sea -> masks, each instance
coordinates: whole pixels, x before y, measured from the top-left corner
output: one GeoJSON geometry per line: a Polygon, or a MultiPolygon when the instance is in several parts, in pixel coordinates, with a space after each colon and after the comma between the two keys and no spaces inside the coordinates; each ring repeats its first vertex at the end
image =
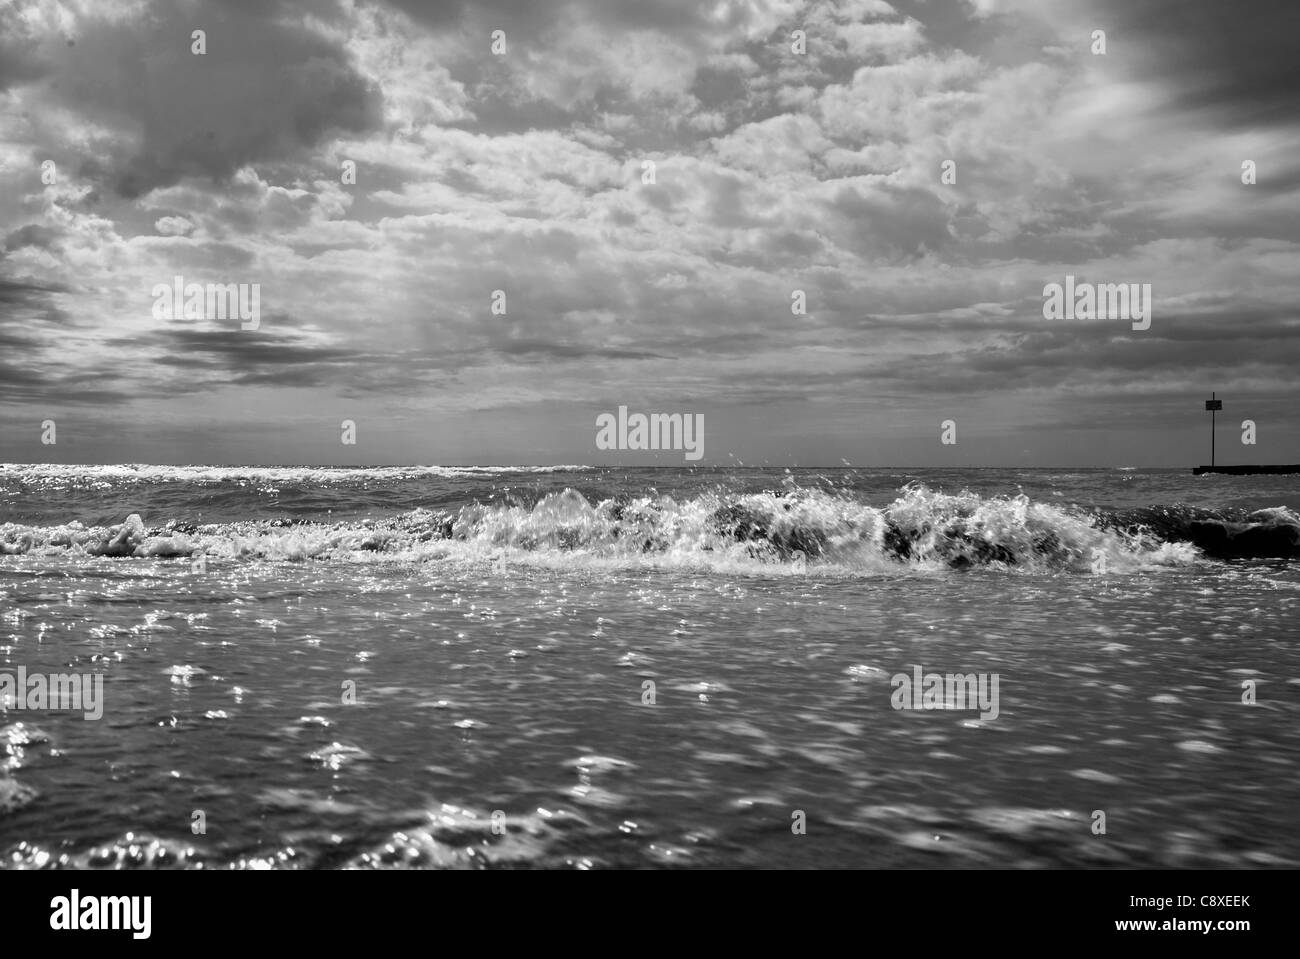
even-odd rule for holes
{"type": "Polygon", "coordinates": [[[89,868],[1296,868],[1300,857],[1300,476],[1193,476],[1186,470],[753,468],[72,466],[0,465],[0,692],[0,866],[12,869],[89,868]]]}

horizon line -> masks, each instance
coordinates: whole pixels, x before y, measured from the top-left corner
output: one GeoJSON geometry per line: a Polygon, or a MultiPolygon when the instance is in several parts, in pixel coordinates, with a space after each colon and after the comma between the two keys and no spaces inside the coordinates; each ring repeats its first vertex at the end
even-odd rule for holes
{"type": "Polygon", "coordinates": [[[0,469],[53,467],[190,468],[281,468],[358,470],[371,469],[483,469],[506,470],[547,469],[555,470],[644,469],[698,470],[705,469],[789,469],[936,470],[1117,470],[1138,471],[1191,469],[1193,466],[1150,466],[1120,465],[1082,466],[1010,464],[1006,465],[901,465],[815,464],[684,464],[676,465],[654,464],[482,464],[460,463],[428,464],[408,463],[336,464],[289,463],[156,463],[134,462],[68,463],[7,463],[0,463],[0,469]]]}

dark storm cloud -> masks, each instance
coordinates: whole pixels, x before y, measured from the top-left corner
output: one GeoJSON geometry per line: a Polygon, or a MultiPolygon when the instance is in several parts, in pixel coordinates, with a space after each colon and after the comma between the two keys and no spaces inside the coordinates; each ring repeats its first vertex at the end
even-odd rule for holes
{"type": "Polygon", "coordinates": [[[81,371],[73,371],[61,364],[41,361],[30,361],[23,365],[0,359],[0,403],[13,403],[25,405],[48,405],[53,408],[65,406],[102,406],[125,402],[134,398],[134,392],[102,388],[103,380],[97,376],[88,380],[81,371]]]}
{"type": "Polygon", "coordinates": [[[939,199],[931,192],[922,189],[883,186],[868,195],[849,185],[837,191],[825,208],[829,230],[840,230],[844,235],[843,247],[867,256],[886,254],[912,256],[944,246],[949,240],[947,213],[939,199]]]}
{"type": "Polygon", "coordinates": [[[333,376],[337,378],[339,370],[373,360],[354,351],[304,342],[300,334],[277,332],[265,329],[256,332],[221,330],[180,330],[170,329],[151,334],[120,338],[109,341],[110,345],[146,351],[152,362],[185,371],[221,373],[223,381],[239,382],[266,377],[265,381],[294,383],[305,376],[311,383],[322,382],[333,367],[333,376]]]}
{"type": "Polygon", "coordinates": [[[3,251],[7,253],[26,247],[33,247],[41,249],[51,249],[62,235],[60,230],[38,224],[28,224],[6,235],[3,244],[3,251]]]}
{"type": "Polygon", "coordinates": [[[68,291],[62,284],[30,281],[26,279],[10,279],[0,275],[0,330],[23,330],[36,335],[25,339],[36,349],[43,348],[41,336],[94,324],[93,318],[77,318],[55,303],[54,295],[68,291]]]}
{"type": "Polygon", "coordinates": [[[12,317],[18,309],[25,307],[39,307],[44,308],[49,305],[51,294],[66,291],[60,283],[41,283],[23,280],[0,277],[0,316],[12,317]]]}
{"type": "Polygon", "coordinates": [[[68,314],[54,303],[53,296],[66,291],[63,285],[0,277],[0,403],[63,405],[95,405],[116,403],[132,398],[129,392],[104,388],[104,383],[112,381],[95,370],[87,370],[78,348],[69,346],[60,336],[79,325],[68,314]]]}
{"type": "MultiPolygon", "coordinates": [[[[250,336],[223,330],[168,330],[160,333],[156,339],[179,353],[161,357],[159,361],[180,366],[204,365],[236,370],[246,366],[289,366],[306,363],[348,363],[357,359],[354,351],[303,343],[298,335],[258,331],[259,335],[250,336]]],[[[131,342],[136,346],[141,338],[134,338],[131,342]]]]}
{"type": "Polygon", "coordinates": [[[368,351],[309,342],[300,332],[272,330],[274,324],[292,322],[288,317],[264,317],[265,326],[257,331],[207,329],[185,330],[172,329],[110,340],[107,345],[139,352],[149,363],[174,371],[177,375],[152,382],[147,392],[157,397],[201,392],[223,384],[260,385],[290,388],[331,387],[348,394],[381,392],[399,394],[418,390],[430,374],[458,368],[468,359],[463,355],[440,354],[436,356],[368,351]]]}
{"type": "MultiPolygon", "coordinates": [[[[11,87],[31,82],[39,78],[44,72],[44,67],[36,58],[32,57],[18,44],[10,40],[0,39],[0,92],[11,87]]],[[[4,26],[0,24],[0,30],[4,26]]]]}
{"type": "Polygon", "coordinates": [[[33,39],[32,31],[21,16],[21,9],[16,5],[3,3],[0,7],[0,91],[34,81],[43,75],[48,68],[42,61],[33,39]]]}
{"type": "Polygon", "coordinates": [[[81,172],[98,175],[122,196],[132,198],[190,175],[222,181],[246,163],[297,158],[332,132],[362,133],[379,128],[382,96],[351,64],[347,51],[319,34],[272,17],[282,6],[228,3],[187,12],[162,4],[140,22],[105,22],[85,34],[74,48],[52,48],[46,53],[50,68],[44,79],[54,97],[117,133],[105,156],[82,157],[81,172]],[[206,30],[206,55],[191,53],[191,32],[206,30]]]}
{"type": "Polygon", "coordinates": [[[1216,0],[1098,0],[1099,26],[1108,26],[1109,55],[1120,56],[1142,76],[1164,80],[1183,106],[1211,109],[1226,126],[1242,126],[1278,122],[1294,123],[1300,116],[1295,96],[1300,87],[1300,57],[1296,40],[1300,35],[1300,5],[1293,0],[1252,0],[1248,2],[1223,2],[1216,0]]]}

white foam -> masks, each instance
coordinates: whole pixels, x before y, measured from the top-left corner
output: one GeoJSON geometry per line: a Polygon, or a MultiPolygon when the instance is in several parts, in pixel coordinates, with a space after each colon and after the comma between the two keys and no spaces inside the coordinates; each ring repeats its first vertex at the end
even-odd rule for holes
{"type": "Polygon", "coordinates": [[[974,493],[944,494],[913,483],[885,508],[872,507],[844,494],[798,488],[741,495],[715,491],[680,500],[655,494],[620,503],[610,500],[593,503],[571,488],[542,497],[533,507],[474,504],[448,514],[419,509],[385,520],[284,525],[253,521],[200,527],[193,533],[149,532],[134,513],[120,526],[87,528],[76,522],[56,527],[0,526],[0,554],[78,555],[150,558],[183,557],[200,552],[217,561],[458,562],[500,565],[514,563],[562,569],[673,568],[788,576],[834,576],[942,570],[957,564],[1035,571],[1118,572],[1192,563],[1199,553],[1188,543],[1173,544],[1094,526],[1090,518],[1020,496],[983,498],[974,493]],[[907,548],[902,561],[894,551],[902,542],[907,548]]]}

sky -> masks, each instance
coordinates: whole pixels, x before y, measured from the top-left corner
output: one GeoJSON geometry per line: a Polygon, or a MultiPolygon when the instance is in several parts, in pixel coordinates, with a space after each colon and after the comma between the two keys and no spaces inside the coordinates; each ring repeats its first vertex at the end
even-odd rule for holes
{"type": "Polygon", "coordinates": [[[702,415],[704,465],[1005,466],[1188,466],[1209,461],[1209,394],[1220,397],[1219,463],[1300,463],[1300,106],[1300,4],[1206,0],[378,0],[0,0],[0,462],[67,463],[682,465],[681,451],[598,450],[596,417],[619,410],[702,415]],[[1072,276],[1081,284],[1151,284],[1150,328],[1119,318],[1044,318],[1044,288],[1072,276]],[[258,325],[216,315],[160,315],[158,287],[183,283],[257,285],[258,325]],[[1242,444],[1244,419],[1255,423],[1256,445],[1242,444]]]}

